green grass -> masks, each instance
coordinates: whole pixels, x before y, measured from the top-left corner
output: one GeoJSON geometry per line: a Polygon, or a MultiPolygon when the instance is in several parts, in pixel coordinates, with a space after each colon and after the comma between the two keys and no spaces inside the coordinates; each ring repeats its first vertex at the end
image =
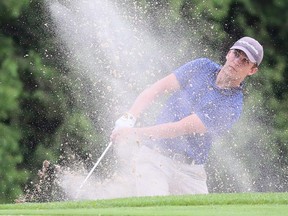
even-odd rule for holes
{"type": "Polygon", "coordinates": [[[171,215],[176,216],[195,215],[200,216],[204,215],[215,216],[232,216],[230,215],[241,216],[261,216],[265,215],[270,216],[288,215],[288,193],[252,193],[250,194],[215,194],[203,195],[181,196],[151,197],[129,198],[122,199],[102,200],[91,201],[71,202],[36,203],[10,204],[0,205],[0,215],[134,215],[136,216],[141,215],[145,216],[150,215],[171,215]]]}

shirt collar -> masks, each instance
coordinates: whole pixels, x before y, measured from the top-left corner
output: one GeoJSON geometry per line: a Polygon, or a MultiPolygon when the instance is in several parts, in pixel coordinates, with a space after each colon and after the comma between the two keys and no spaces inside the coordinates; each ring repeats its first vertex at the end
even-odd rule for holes
{"type": "Polygon", "coordinates": [[[223,88],[221,88],[216,85],[216,81],[217,75],[219,72],[221,68],[220,66],[219,68],[217,68],[213,74],[213,78],[211,79],[213,88],[219,92],[224,95],[232,95],[243,91],[244,83],[241,83],[239,87],[223,88]]]}

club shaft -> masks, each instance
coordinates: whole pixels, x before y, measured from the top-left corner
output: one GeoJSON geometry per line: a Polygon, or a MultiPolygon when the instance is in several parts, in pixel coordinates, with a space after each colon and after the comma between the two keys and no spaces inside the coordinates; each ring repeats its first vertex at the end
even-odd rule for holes
{"type": "Polygon", "coordinates": [[[83,187],[86,182],[90,177],[98,165],[106,154],[107,152],[110,148],[112,144],[112,142],[110,142],[102,154],[97,161],[94,166],[89,173],[85,179],[82,183],[80,187],[80,189],[83,187]]]}

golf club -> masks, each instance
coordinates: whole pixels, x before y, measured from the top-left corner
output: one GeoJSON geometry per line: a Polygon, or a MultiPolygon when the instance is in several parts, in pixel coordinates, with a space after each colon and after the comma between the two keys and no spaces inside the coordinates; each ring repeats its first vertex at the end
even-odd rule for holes
{"type": "Polygon", "coordinates": [[[110,148],[112,144],[112,142],[110,142],[104,151],[95,164],[91,170],[88,174],[87,176],[82,183],[79,188],[79,190],[81,190],[83,186],[84,186],[86,182],[90,177],[98,165],[106,154],[107,152],[110,148]]]}

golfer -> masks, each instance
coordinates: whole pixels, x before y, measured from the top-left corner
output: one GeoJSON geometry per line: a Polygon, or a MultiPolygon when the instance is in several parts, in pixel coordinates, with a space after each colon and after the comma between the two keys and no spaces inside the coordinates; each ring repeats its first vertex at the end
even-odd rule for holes
{"type": "Polygon", "coordinates": [[[111,139],[115,144],[128,141],[131,137],[136,137],[137,142],[130,145],[141,145],[140,149],[135,158],[135,174],[137,178],[137,195],[164,195],[187,194],[207,194],[206,173],[204,167],[213,140],[228,131],[239,118],[242,110],[243,102],[243,85],[245,78],[256,73],[263,58],[263,48],[258,41],[250,37],[243,37],[234,43],[226,55],[226,63],[222,66],[206,58],[196,59],[178,68],[170,74],[147,88],[138,96],[128,112],[116,121],[114,130],[111,135],[111,139]],[[158,117],[155,125],[147,127],[134,127],[137,120],[148,106],[158,97],[167,93],[171,94],[158,117]]]}

